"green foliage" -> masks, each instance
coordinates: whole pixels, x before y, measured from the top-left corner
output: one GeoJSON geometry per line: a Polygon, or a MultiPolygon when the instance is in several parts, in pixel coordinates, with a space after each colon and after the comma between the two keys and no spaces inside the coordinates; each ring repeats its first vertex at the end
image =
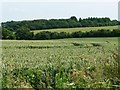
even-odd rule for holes
{"type": "Polygon", "coordinates": [[[103,46],[101,44],[95,43],[90,43],[94,46],[103,46]]]}
{"type": "Polygon", "coordinates": [[[75,16],[71,16],[70,19],[76,21],[77,21],[77,18],[75,16]]]}
{"type": "Polygon", "coordinates": [[[72,16],[68,19],[52,19],[48,20],[44,19],[35,20],[27,21],[11,21],[2,23],[2,28],[5,28],[11,31],[16,31],[18,28],[23,27],[27,28],[31,30],[38,30],[47,29],[62,28],[68,28],[83,27],[92,27],[107,26],[112,26],[117,25],[119,24],[117,20],[111,20],[108,18],[107,17],[103,18],[94,18],[90,17],[85,19],[81,19],[80,17],[79,22],[75,16],[72,16]]]}
{"type": "Polygon", "coordinates": [[[0,39],[2,39],[2,29],[0,25],[0,39]]]}
{"type": "Polygon", "coordinates": [[[59,88],[69,88],[69,89],[73,88],[77,89],[82,88],[119,88],[120,86],[119,76],[118,71],[118,55],[117,50],[114,49],[118,47],[117,40],[117,38],[83,38],[79,39],[72,39],[50,40],[46,40],[34,41],[36,40],[26,41],[22,40],[18,41],[2,41],[3,45],[2,62],[3,63],[2,68],[2,73],[3,77],[1,81],[2,81],[2,84],[3,88],[32,88],[37,89],[46,88],[55,90],[59,88]],[[85,48],[84,47],[85,45],[89,45],[96,44],[91,47],[85,48]],[[77,47],[76,45],[72,44],[77,44],[77,47]],[[100,46],[98,45],[102,45],[102,47],[100,46]],[[105,42],[108,41],[109,43],[105,42]],[[51,48],[46,48],[49,47],[51,48]]]}
{"type": "Polygon", "coordinates": [[[120,88],[120,81],[119,68],[119,56],[117,52],[119,50],[111,52],[113,53],[111,56],[114,60],[110,62],[107,62],[105,63],[103,68],[104,72],[103,72],[106,77],[107,82],[109,87],[112,87],[118,89],[116,88],[120,88]]]}
{"type": "Polygon", "coordinates": [[[22,39],[27,40],[33,40],[31,39],[39,40],[43,40],[56,39],[71,38],[76,38],[91,37],[120,37],[120,30],[118,29],[108,30],[102,29],[96,30],[92,30],[88,32],[89,31],[84,32],[80,31],[71,33],[63,32],[58,33],[60,32],[54,32],[46,31],[40,32],[34,35],[32,31],[31,33],[30,30],[28,28],[22,27],[18,29],[17,30],[15,33],[15,34],[12,32],[6,29],[3,29],[3,30],[2,34],[3,32],[2,38],[5,39],[13,39],[24,40],[22,39]]]}
{"type": "Polygon", "coordinates": [[[16,38],[15,34],[11,31],[7,29],[3,28],[5,29],[2,29],[2,39],[15,39],[16,38]]]}
{"type": "Polygon", "coordinates": [[[38,39],[46,40],[51,39],[50,34],[52,33],[47,31],[48,32],[44,32],[46,31],[39,33],[35,35],[35,39],[36,39],[40,40],[38,39]]]}
{"type": "Polygon", "coordinates": [[[120,37],[120,30],[119,29],[115,29],[111,31],[110,30],[106,30],[102,29],[100,30],[85,32],[80,32],[82,31],[70,33],[63,32],[57,33],[59,32],[54,32],[44,31],[36,34],[34,39],[41,40],[57,39],[70,38],[76,38],[91,37],[120,37]]]}
{"type": "Polygon", "coordinates": [[[16,39],[20,40],[24,40],[22,39],[27,40],[32,40],[34,35],[33,32],[30,32],[29,29],[22,27],[18,29],[15,34],[16,35],[16,39]]]}

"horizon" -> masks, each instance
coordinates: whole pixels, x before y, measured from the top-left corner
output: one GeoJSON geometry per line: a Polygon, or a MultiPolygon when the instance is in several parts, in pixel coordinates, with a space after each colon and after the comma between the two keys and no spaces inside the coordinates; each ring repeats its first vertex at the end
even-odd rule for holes
{"type": "MultiPolygon", "coordinates": [[[[30,19],[18,20],[14,20],[2,22],[0,23],[4,23],[13,21],[17,22],[28,21],[40,20],[44,19],[42,20],[46,20],[57,19],[70,19],[70,17],[68,18],[53,18],[45,19],[47,18],[42,18],[38,19],[40,18],[36,19],[30,19]]],[[[79,18],[78,17],[74,16],[77,18],[78,21],[79,19],[80,18],[82,19],[95,18],[109,18],[111,20],[116,20],[119,21],[116,19],[112,19],[109,17],[90,17],[84,18],[79,17],[79,18]]],[[[71,15],[71,17],[72,17],[72,16],[71,15]]]]}
{"type": "Polygon", "coordinates": [[[112,20],[118,20],[118,3],[116,2],[106,2],[102,1],[104,2],[58,2],[31,2],[6,2],[2,3],[2,17],[1,22],[14,21],[32,20],[45,19],[66,19],[72,17],[70,16],[75,16],[78,18],[76,19],[81,18],[96,17],[100,18],[104,17],[108,17],[112,20]]]}

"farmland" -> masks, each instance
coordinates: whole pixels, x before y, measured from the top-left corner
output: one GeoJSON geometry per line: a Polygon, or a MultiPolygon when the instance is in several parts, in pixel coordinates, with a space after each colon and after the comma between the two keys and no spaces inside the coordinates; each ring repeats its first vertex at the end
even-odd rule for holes
{"type": "Polygon", "coordinates": [[[81,31],[85,32],[88,31],[102,29],[110,29],[108,30],[118,29],[118,26],[105,26],[103,27],[88,27],[74,28],[66,28],[62,29],[64,28],[60,29],[52,29],[46,30],[48,29],[44,30],[35,30],[31,31],[35,33],[34,34],[44,31],[57,32],[65,32],[69,33],[81,31]]]}
{"type": "Polygon", "coordinates": [[[2,74],[3,72],[2,84],[4,88],[53,88],[51,89],[60,88],[102,88],[119,87],[118,82],[119,82],[117,74],[117,57],[118,39],[116,38],[72,38],[70,39],[48,40],[4,40],[0,41],[1,43],[2,41],[2,74]]]}

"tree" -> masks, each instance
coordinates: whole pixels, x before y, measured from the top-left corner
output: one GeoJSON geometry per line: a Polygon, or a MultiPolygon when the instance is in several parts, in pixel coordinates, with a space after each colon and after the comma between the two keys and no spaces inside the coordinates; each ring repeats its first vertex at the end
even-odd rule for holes
{"type": "Polygon", "coordinates": [[[43,31],[43,32],[38,33],[35,35],[35,39],[40,40],[46,40],[51,38],[50,35],[51,33],[47,31],[43,31]]]}
{"type": "Polygon", "coordinates": [[[76,21],[78,21],[76,17],[75,16],[71,16],[70,19],[76,21]]]}
{"type": "Polygon", "coordinates": [[[11,31],[5,28],[3,29],[2,30],[2,39],[16,39],[16,38],[15,34],[11,31]]]}
{"type": "Polygon", "coordinates": [[[73,38],[79,38],[83,36],[83,32],[79,31],[80,32],[74,32],[71,34],[73,38]]]}
{"type": "Polygon", "coordinates": [[[41,30],[46,29],[61,28],[69,28],[84,27],[92,27],[103,26],[107,26],[120,25],[120,22],[116,21],[118,20],[110,20],[110,18],[104,17],[106,18],[101,18],[91,17],[83,19],[79,18],[79,20],[76,20],[78,19],[74,16],[72,16],[68,19],[49,19],[51,20],[42,19],[27,21],[28,20],[24,21],[11,21],[2,23],[2,28],[5,28],[11,31],[12,31],[16,32],[18,29],[22,27],[27,28],[30,30],[41,30]]]}
{"type": "Polygon", "coordinates": [[[2,39],[2,27],[0,25],[0,39],[2,39]]]}
{"type": "Polygon", "coordinates": [[[33,39],[34,35],[33,32],[29,32],[31,31],[26,28],[22,27],[23,28],[19,28],[16,32],[15,34],[17,39],[20,40],[29,40],[33,39]]]}

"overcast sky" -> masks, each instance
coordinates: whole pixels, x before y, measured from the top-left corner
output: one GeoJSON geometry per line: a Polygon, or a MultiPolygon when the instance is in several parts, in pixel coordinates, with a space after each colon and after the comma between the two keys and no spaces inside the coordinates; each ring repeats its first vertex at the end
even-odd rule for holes
{"type": "Polygon", "coordinates": [[[1,0],[0,3],[1,10],[0,11],[1,15],[0,17],[0,21],[2,21],[2,22],[14,20],[14,21],[25,20],[42,19],[62,18],[70,18],[70,16],[76,16],[78,18],[97,17],[110,17],[112,19],[118,19],[118,1],[120,0],[99,0],[101,1],[95,0],[74,0],[74,2],[70,0],[36,0],[1,0]]]}

